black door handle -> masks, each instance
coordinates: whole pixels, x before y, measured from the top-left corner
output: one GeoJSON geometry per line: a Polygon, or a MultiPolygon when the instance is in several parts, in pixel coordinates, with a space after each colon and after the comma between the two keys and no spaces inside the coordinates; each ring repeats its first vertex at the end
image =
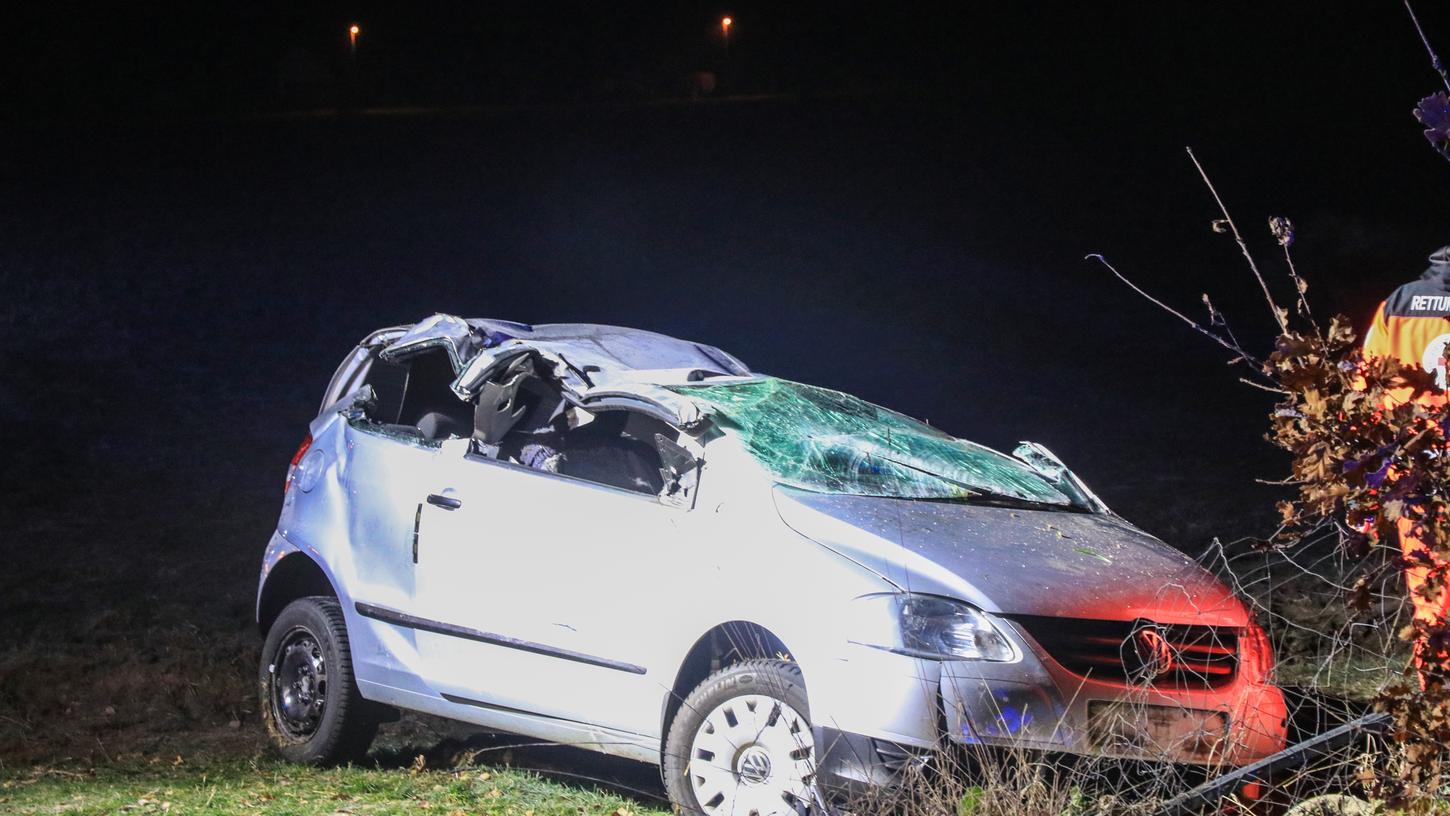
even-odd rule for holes
{"type": "Polygon", "coordinates": [[[451,497],[435,494],[431,494],[426,498],[429,504],[449,510],[454,510],[460,508],[462,504],[461,500],[451,497]]]}

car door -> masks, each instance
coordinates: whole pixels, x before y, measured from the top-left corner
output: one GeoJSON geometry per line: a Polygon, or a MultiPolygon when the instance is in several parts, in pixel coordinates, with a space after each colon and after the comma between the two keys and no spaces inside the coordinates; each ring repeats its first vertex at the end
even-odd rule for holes
{"type": "Polygon", "coordinates": [[[417,501],[415,485],[428,479],[439,457],[437,448],[364,422],[351,423],[343,430],[349,451],[346,476],[348,486],[354,497],[347,519],[351,573],[356,577],[350,587],[355,601],[405,610],[412,604],[415,589],[412,553],[417,501]]]}
{"type": "Polygon", "coordinates": [[[372,393],[345,411],[343,433],[346,452],[342,473],[349,493],[345,509],[347,539],[336,555],[334,567],[343,572],[350,602],[350,625],[357,627],[352,640],[359,679],[396,689],[418,690],[421,672],[414,630],[399,623],[399,616],[415,612],[417,527],[422,513],[419,487],[438,479],[444,438],[426,436],[418,425],[444,428],[437,418],[471,411],[449,388],[455,369],[444,349],[426,347],[401,361],[374,360],[369,366],[365,383],[372,393]]]}
{"type": "Polygon", "coordinates": [[[638,733],[652,733],[658,726],[660,698],[674,679],[656,651],[665,640],[655,635],[671,621],[656,608],[649,585],[669,580],[670,550],[686,507],[663,503],[656,495],[617,488],[468,453],[451,459],[425,498],[420,527],[417,606],[435,624],[418,637],[429,680],[454,701],[516,710],[638,733]]]}

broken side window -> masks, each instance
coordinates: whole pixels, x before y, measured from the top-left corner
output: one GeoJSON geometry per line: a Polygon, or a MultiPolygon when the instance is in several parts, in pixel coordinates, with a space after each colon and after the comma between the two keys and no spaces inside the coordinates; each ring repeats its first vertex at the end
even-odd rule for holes
{"type": "Polygon", "coordinates": [[[455,374],[446,350],[438,348],[395,362],[380,358],[372,360],[364,378],[364,385],[370,387],[373,395],[361,408],[360,416],[353,418],[354,426],[406,441],[436,444],[450,437],[469,437],[472,423],[472,407],[456,397],[449,386],[455,374]]]}
{"type": "Polygon", "coordinates": [[[659,495],[664,491],[663,461],[655,441],[656,434],[676,433],[661,421],[632,411],[611,410],[585,416],[575,408],[574,423],[586,418],[582,424],[564,429],[557,437],[557,473],[596,483],[641,493],[659,495]]]}
{"type": "Polygon", "coordinates": [[[486,383],[480,392],[474,414],[473,443],[477,453],[544,472],[555,473],[621,489],[658,496],[675,504],[691,492],[694,482],[679,454],[666,463],[660,438],[673,445],[680,433],[664,422],[639,412],[619,409],[589,412],[566,400],[555,385],[534,373],[533,366],[522,360],[486,383]]]}
{"type": "Polygon", "coordinates": [[[442,349],[434,349],[408,358],[408,371],[396,424],[415,426],[425,440],[440,441],[452,437],[468,438],[472,432],[473,411],[471,405],[459,399],[450,387],[456,373],[447,352],[442,349]]]}
{"type": "Polygon", "coordinates": [[[406,388],[409,368],[407,362],[395,363],[376,358],[376,351],[374,358],[370,363],[363,382],[372,387],[375,397],[367,412],[367,417],[381,424],[396,424],[402,407],[404,393],[406,388]]]}

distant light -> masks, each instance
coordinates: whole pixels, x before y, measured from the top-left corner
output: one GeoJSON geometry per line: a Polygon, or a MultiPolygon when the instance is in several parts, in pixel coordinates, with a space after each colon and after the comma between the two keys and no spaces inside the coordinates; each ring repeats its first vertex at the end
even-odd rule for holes
{"type": "Polygon", "coordinates": [[[356,37],[360,33],[360,29],[358,25],[355,24],[350,26],[349,30],[350,36],[356,37]]]}
{"type": "Polygon", "coordinates": [[[733,19],[727,16],[722,18],[721,23],[723,29],[728,31],[728,30],[733,23],[733,19]]]}

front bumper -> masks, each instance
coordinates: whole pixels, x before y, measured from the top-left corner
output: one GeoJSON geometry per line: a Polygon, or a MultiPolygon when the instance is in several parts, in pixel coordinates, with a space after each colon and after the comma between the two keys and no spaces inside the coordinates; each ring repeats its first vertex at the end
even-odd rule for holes
{"type": "Polygon", "coordinates": [[[1090,680],[1070,674],[1056,666],[1011,664],[1016,669],[972,663],[944,663],[940,686],[946,737],[959,744],[1030,748],[1099,757],[1213,766],[1239,766],[1283,749],[1287,735],[1287,708],[1281,689],[1245,678],[1213,689],[1164,689],[1090,680]]]}
{"type": "Polygon", "coordinates": [[[826,787],[854,791],[890,783],[923,749],[959,747],[1019,748],[1096,757],[1223,767],[1243,765],[1283,749],[1287,740],[1287,707],[1281,690],[1245,673],[1223,686],[1209,689],[1151,689],[1090,680],[1071,674],[1023,640],[1020,659],[1009,663],[970,661],[935,662],[858,646],[839,664],[828,690],[818,686],[811,689],[813,716],[826,726],[816,733],[821,778],[826,787]]]}
{"type": "Polygon", "coordinates": [[[929,750],[904,746],[890,741],[818,725],[813,731],[817,748],[816,780],[824,795],[834,802],[860,802],[867,798],[871,790],[891,787],[899,782],[913,765],[923,766],[931,755],[929,750]]]}

